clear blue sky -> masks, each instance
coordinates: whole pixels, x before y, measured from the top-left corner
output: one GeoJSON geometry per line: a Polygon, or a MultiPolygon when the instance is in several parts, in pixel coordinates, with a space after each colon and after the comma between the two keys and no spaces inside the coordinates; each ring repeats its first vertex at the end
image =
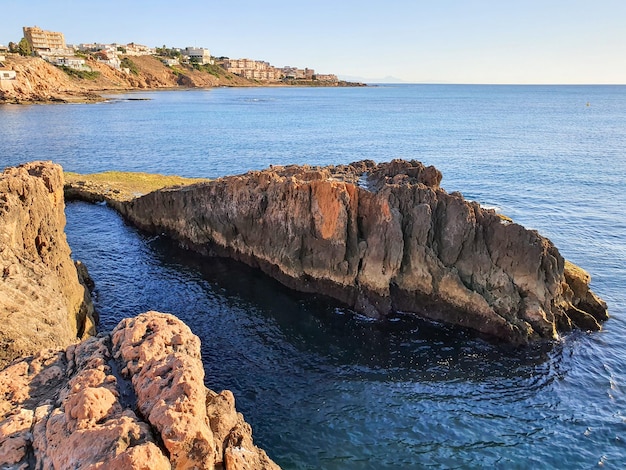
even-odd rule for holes
{"type": "Polygon", "coordinates": [[[137,43],[152,46],[198,46],[210,48],[212,54],[266,60],[277,66],[289,65],[314,68],[317,72],[372,79],[393,76],[408,82],[478,83],[626,83],[626,0],[427,0],[287,0],[193,0],[109,1],[45,0],[1,0],[0,5],[0,45],[19,40],[25,25],[63,32],[68,43],[97,42],[137,43]]]}

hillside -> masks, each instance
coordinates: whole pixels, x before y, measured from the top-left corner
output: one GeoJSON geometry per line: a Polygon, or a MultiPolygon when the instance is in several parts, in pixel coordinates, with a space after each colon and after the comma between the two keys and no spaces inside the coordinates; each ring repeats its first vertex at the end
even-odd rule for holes
{"type": "Polygon", "coordinates": [[[16,71],[16,80],[0,80],[0,102],[11,103],[46,102],[81,102],[102,100],[101,94],[110,91],[125,91],[143,89],[157,89],[185,87],[246,86],[259,86],[259,83],[236,76],[217,66],[203,66],[201,71],[187,65],[180,65],[174,68],[166,67],[154,56],[142,56],[126,57],[132,66],[130,74],[91,59],[86,62],[94,72],[90,73],[67,71],[52,65],[37,57],[22,57],[18,55],[8,54],[4,63],[4,69],[16,71]]]}

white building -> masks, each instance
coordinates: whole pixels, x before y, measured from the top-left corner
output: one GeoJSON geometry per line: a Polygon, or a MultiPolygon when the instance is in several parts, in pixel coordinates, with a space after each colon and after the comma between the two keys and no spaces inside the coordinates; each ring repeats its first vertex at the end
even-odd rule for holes
{"type": "Polygon", "coordinates": [[[214,64],[214,62],[211,58],[211,55],[209,50],[205,48],[186,47],[184,51],[181,52],[185,55],[188,56],[190,61],[204,65],[209,64],[214,64]]]}
{"type": "Polygon", "coordinates": [[[76,70],[82,70],[91,71],[91,68],[86,65],[85,60],[77,57],[44,57],[44,59],[56,66],[64,66],[76,70]]]}
{"type": "Polygon", "coordinates": [[[156,48],[150,48],[150,47],[133,43],[130,43],[125,46],[121,46],[127,49],[125,55],[132,56],[152,55],[156,54],[156,48]]]}
{"type": "Polygon", "coordinates": [[[178,58],[166,58],[162,60],[163,64],[170,67],[175,66],[180,64],[180,62],[178,58]]]}
{"type": "Polygon", "coordinates": [[[0,69],[0,80],[15,80],[16,78],[16,72],[12,70],[8,70],[0,69]]]}

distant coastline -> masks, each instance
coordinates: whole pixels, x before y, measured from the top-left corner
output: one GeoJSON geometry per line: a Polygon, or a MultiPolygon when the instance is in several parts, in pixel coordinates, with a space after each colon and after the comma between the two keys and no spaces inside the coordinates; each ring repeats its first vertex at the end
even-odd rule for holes
{"type": "Polygon", "coordinates": [[[90,58],[86,61],[91,71],[87,73],[80,73],[66,67],[59,67],[51,64],[38,57],[25,57],[18,54],[6,54],[1,58],[0,75],[4,70],[12,78],[0,80],[0,103],[26,104],[31,103],[79,103],[104,101],[103,94],[114,92],[195,88],[232,87],[276,87],[280,86],[337,87],[367,86],[365,84],[340,81],[335,82],[314,80],[295,79],[272,82],[250,79],[233,74],[218,66],[201,68],[182,64],[174,68],[169,67],[156,57],[147,55],[130,57],[121,56],[134,67],[131,73],[115,69],[106,64],[90,58]]]}
{"type": "Polygon", "coordinates": [[[286,86],[328,87],[367,86],[363,83],[339,80],[336,74],[321,74],[310,68],[301,68],[289,66],[276,67],[265,61],[224,57],[213,57],[208,49],[201,47],[169,48],[165,46],[154,48],[134,43],[124,44],[105,44],[93,43],[74,45],[66,45],[63,33],[44,30],[36,26],[23,28],[24,37],[17,43],[11,42],[8,47],[0,46],[0,103],[17,103],[87,102],[102,101],[102,92],[186,88],[286,86]]]}

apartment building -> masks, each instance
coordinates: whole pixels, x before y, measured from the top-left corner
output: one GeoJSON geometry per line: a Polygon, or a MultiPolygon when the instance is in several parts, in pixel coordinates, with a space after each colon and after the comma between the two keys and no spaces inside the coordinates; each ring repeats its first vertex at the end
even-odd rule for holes
{"type": "Polygon", "coordinates": [[[260,61],[245,58],[241,59],[228,59],[224,60],[223,67],[229,72],[243,77],[249,79],[267,81],[277,81],[281,79],[283,74],[281,70],[264,61],[260,61]]]}
{"type": "Polygon", "coordinates": [[[52,55],[60,55],[67,54],[69,49],[66,45],[63,33],[43,30],[36,26],[32,27],[23,27],[24,37],[32,49],[34,53],[41,55],[43,54],[52,55]]]}
{"type": "Polygon", "coordinates": [[[286,66],[282,68],[283,77],[289,79],[312,80],[316,72],[312,69],[307,69],[309,68],[301,69],[296,67],[286,66]]]}
{"type": "Polygon", "coordinates": [[[330,82],[337,82],[339,81],[337,76],[333,74],[315,74],[315,79],[319,81],[330,82]]]}

